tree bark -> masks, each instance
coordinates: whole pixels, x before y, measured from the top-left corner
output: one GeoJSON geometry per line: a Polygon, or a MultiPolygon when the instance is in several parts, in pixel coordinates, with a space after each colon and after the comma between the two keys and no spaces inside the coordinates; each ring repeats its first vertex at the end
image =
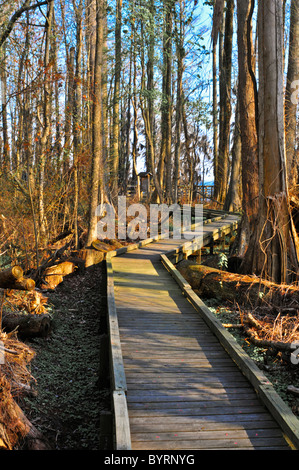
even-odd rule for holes
{"type": "Polygon", "coordinates": [[[176,44],[177,66],[177,76],[176,111],[176,119],[175,124],[176,128],[175,133],[175,148],[174,161],[173,190],[173,196],[174,202],[177,202],[178,196],[178,189],[180,178],[180,168],[181,146],[182,115],[183,82],[183,77],[184,65],[183,63],[185,54],[184,45],[184,28],[183,23],[184,19],[183,10],[184,8],[182,0],[180,0],[180,11],[179,24],[176,28],[176,44]]]}
{"type": "Polygon", "coordinates": [[[21,267],[19,266],[13,266],[13,267],[0,271],[0,286],[13,283],[17,280],[22,278],[23,276],[23,271],[21,267]]]}
{"type": "Polygon", "coordinates": [[[5,289],[28,290],[33,290],[35,287],[35,281],[32,279],[23,277],[23,270],[19,266],[15,266],[7,269],[0,272],[0,288],[5,289]]]}
{"type": "Polygon", "coordinates": [[[120,89],[121,67],[121,33],[122,11],[122,0],[117,0],[116,7],[115,41],[115,63],[114,86],[113,109],[113,132],[112,155],[111,164],[112,162],[111,187],[111,193],[113,201],[115,201],[118,195],[119,150],[119,140],[120,128],[119,121],[120,117],[119,114],[120,104],[120,89]]]}
{"type": "MultiPolygon", "coordinates": [[[[137,121],[138,117],[137,102],[137,98],[138,94],[137,89],[137,54],[136,31],[136,19],[132,17],[132,26],[133,32],[132,30],[133,42],[133,94],[132,98],[133,112],[133,132],[132,155],[132,182],[138,185],[137,176],[138,172],[137,167],[137,161],[138,153],[137,149],[138,139],[138,134],[137,121]]],[[[135,12],[133,8],[133,15],[135,15],[135,12]]]]}
{"type": "MultiPolygon", "coordinates": [[[[88,103],[91,103],[93,100],[94,68],[95,60],[96,38],[96,0],[88,0],[87,5],[86,34],[87,62],[87,93],[88,103]]],[[[87,124],[87,144],[91,149],[92,135],[92,106],[88,105],[87,108],[87,114],[86,118],[87,124]]]]}
{"type": "Polygon", "coordinates": [[[82,58],[82,39],[83,35],[82,20],[83,6],[81,0],[77,8],[75,2],[73,4],[75,8],[76,20],[77,27],[76,34],[76,46],[75,67],[75,71],[73,85],[74,104],[73,109],[73,131],[74,165],[74,218],[75,240],[75,248],[79,249],[78,218],[79,192],[79,156],[82,139],[81,130],[81,115],[82,97],[81,78],[82,68],[81,64],[82,58]]]}
{"type": "MultiPolygon", "coordinates": [[[[214,188],[218,180],[218,122],[218,103],[217,80],[217,44],[216,40],[213,44],[213,158],[214,180],[214,188]]],[[[215,190],[214,193],[215,195],[215,190]]]]}
{"type": "Polygon", "coordinates": [[[295,286],[283,286],[266,280],[262,280],[255,276],[237,274],[203,265],[199,265],[191,261],[187,260],[179,262],[176,268],[200,297],[217,299],[235,303],[239,305],[264,306],[274,305],[279,307],[288,306],[292,301],[296,305],[299,301],[299,289],[295,286]]]}
{"type": "Polygon", "coordinates": [[[223,209],[226,211],[236,211],[240,208],[241,204],[241,200],[240,196],[241,192],[241,184],[240,180],[241,168],[241,160],[242,152],[241,145],[240,122],[239,103],[237,102],[235,117],[234,141],[232,149],[232,158],[231,171],[230,182],[224,205],[223,209]]]}
{"type": "Polygon", "coordinates": [[[225,21],[225,33],[223,49],[223,57],[222,66],[220,70],[220,119],[219,142],[218,169],[218,173],[217,177],[218,181],[217,186],[218,192],[215,196],[219,203],[224,204],[226,194],[228,185],[228,165],[229,159],[230,137],[231,104],[231,81],[232,59],[233,20],[234,10],[234,0],[227,0],[227,7],[225,21]]]}
{"type": "Polygon", "coordinates": [[[47,239],[47,227],[45,213],[45,197],[44,193],[45,181],[45,173],[47,153],[48,153],[47,146],[51,128],[50,105],[50,86],[49,79],[50,75],[49,71],[50,65],[50,39],[53,23],[54,2],[50,2],[48,6],[46,21],[46,35],[44,55],[44,69],[45,73],[43,91],[43,126],[42,135],[40,141],[40,152],[38,164],[39,173],[38,192],[38,211],[40,243],[44,244],[47,239]]]}
{"type": "MultiPolygon", "coordinates": [[[[166,10],[165,15],[165,30],[164,34],[163,57],[163,97],[161,121],[162,128],[161,157],[161,162],[165,160],[166,178],[165,185],[166,193],[166,197],[169,204],[172,200],[172,181],[171,177],[172,167],[172,154],[171,150],[172,140],[172,96],[171,98],[172,90],[172,56],[173,12],[174,5],[172,0],[168,0],[165,6],[166,10]]],[[[161,168],[161,173],[163,173],[163,168],[161,168]]]]}
{"type": "Polygon", "coordinates": [[[17,328],[18,335],[22,338],[43,337],[48,337],[52,329],[52,324],[51,317],[47,314],[26,314],[14,312],[15,313],[8,313],[4,312],[2,320],[2,326],[5,331],[11,332],[17,328]]]}
{"type": "MultiPolygon", "coordinates": [[[[234,252],[243,257],[248,247],[250,235],[255,225],[258,211],[259,184],[258,163],[258,102],[256,82],[254,71],[254,63],[252,37],[252,17],[254,6],[254,0],[244,0],[237,3],[238,35],[238,62],[239,68],[238,95],[240,118],[240,123],[242,166],[242,202],[243,214],[234,248],[234,252]]],[[[251,271],[248,267],[247,272],[251,271]]]]}
{"type": "Polygon", "coordinates": [[[151,135],[152,143],[147,141],[147,170],[153,174],[155,170],[155,150],[154,127],[154,63],[155,41],[155,25],[154,21],[155,13],[155,5],[154,0],[150,0],[149,9],[149,31],[148,50],[147,73],[147,92],[148,96],[147,101],[149,134],[151,135]],[[154,153],[152,156],[152,151],[154,153]]]}
{"type": "Polygon", "coordinates": [[[165,0],[163,4],[164,8],[163,55],[162,90],[161,119],[161,146],[157,172],[162,195],[166,189],[166,197],[169,202],[171,198],[171,123],[172,117],[171,84],[172,73],[171,69],[172,61],[172,33],[173,11],[173,0],[165,0]]]}
{"type": "Polygon", "coordinates": [[[278,0],[264,0],[259,2],[258,22],[259,46],[259,182],[260,188],[258,222],[250,237],[249,246],[244,258],[244,265],[246,271],[259,275],[274,282],[288,283],[298,278],[298,241],[290,213],[288,202],[284,130],[283,89],[283,69],[282,2],[278,0]]]}
{"type": "Polygon", "coordinates": [[[101,92],[102,76],[103,46],[103,28],[105,12],[104,11],[104,0],[97,0],[97,28],[96,43],[95,66],[94,71],[95,75],[94,80],[94,85],[93,122],[92,147],[91,187],[90,194],[87,246],[90,246],[92,242],[96,238],[97,220],[96,211],[100,198],[100,203],[107,202],[107,194],[105,184],[104,170],[103,131],[102,98],[101,92]]]}
{"type": "Polygon", "coordinates": [[[7,108],[7,74],[6,70],[7,66],[6,53],[5,43],[2,49],[3,58],[2,56],[1,77],[1,96],[2,104],[1,102],[2,120],[2,127],[3,145],[3,149],[2,166],[5,171],[9,171],[10,167],[10,159],[9,144],[8,131],[7,108]]]}
{"type": "Polygon", "coordinates": [[[286,146],[287,178],[290,190],[298,181],[298,154],[296,141],[297,129],[298,92],[296,97],[295,95],[295,89],[298,90],[299,70],[299,59],[298,55],[299,45],[299,0],[292,0],[291,4],[290,17],[289,50],[289,56],[285,97],[285,124],[286,146]]]}

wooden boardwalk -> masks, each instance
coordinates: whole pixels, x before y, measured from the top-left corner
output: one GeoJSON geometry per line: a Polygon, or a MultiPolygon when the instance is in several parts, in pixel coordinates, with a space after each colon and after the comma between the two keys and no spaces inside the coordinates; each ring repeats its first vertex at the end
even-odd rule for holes
{"type": "Polygon", "coordinates": [[[182,290],[161,263],[161,255],[177,248],[183,242],[176,240],[160,240],[138,249],[112,258],[115,302],[127,388],[127,398],[132,450],[190,450],[203,449],[207,450],[226,449],[290,449],[281,430],[257,396],[253,388],[210,330],[188,299],[183,296],[182,290]]]}

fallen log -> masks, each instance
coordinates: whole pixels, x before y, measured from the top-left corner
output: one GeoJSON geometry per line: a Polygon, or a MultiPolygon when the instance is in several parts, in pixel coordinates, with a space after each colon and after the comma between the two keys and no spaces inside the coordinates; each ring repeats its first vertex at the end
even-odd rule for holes
{"type": "Polygon", "coordinates": [[[15,282],[15,280],[19,279],[23,277],[23,271],[21,267],[19,266],[13,266],[13,267],[0,271],[0,287],[2,287],[1,283],[2,284],[7,284],[15,282]]]}
{"type": "Polygon", "coordinates": [[[43,277],[43,281],[40,287],[45,290],[54,290],[57,286],[59,284],[63,281],[63,277],[72,273],[77,269],[75,263],[68,261],[63,262],[47,268],[44,272],[43,277]]]}
{"type": "Polygon", "coordinates": [[[23,271],[21,267],[17,266],[12,267],[7,269],[0,272],[0,288],[7,289],[27,290],[31,290],[35,288],[35,284],[34,280],[23,277],[23,271]]]}
{"type": "Polygon", "coordinates": [[[2,325],[3,329],[8,332],[15,331],[17,328],[18,336],[22,338],[45,337],[49,336],[52,330],[52,320],[49,314],[35,314],[16,312],[3,312],[2,325]]]}
{"type": "Polygon", "coordinates": [[[14,284],[11,285],[10,289],[21,290],[31,291],[35,289],[35,282],[33,279],[27,278],[19,278],[21,279],[17,279],[14,284]]]}
{"type": "Polygon", "coordinates": [[[98,251],[103,252],[113,251],[114,249],[114,247],[109,243],[102,242],[99,240],[94,240],[91,244],[92,248],[93,248],[98,251]]]}
{"type": "Polygon", "coordinates": [[[281,285],[253,276],[236,274],[206,266],[197,264],[189,260],[184,260],[177,264],[177,269],[200,297],[207,298],[213,298],[219,300],[228,301],[232,303],[236,301],[240,305],[245,304],[249,304],[253,306],[273,304],[277,306],[286,307],[292,305],[293,308],[299,305],[299,287],[291,285],[281,285]]]}
{"type": "Polygon", "coordinates": [[[78,257],[83,261],[85,268],[88,268],[103,261],[105,258],[105,252],[99,251],[95,249],[91,248],[83,248],[85,249],[81,249],[78,253],[78,257]]]}

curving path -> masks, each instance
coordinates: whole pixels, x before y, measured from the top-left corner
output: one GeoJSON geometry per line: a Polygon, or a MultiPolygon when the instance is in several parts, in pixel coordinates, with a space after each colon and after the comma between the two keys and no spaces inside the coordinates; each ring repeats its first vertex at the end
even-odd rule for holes
{"type": "MultiPolygon", "coordinates": [[[[127,390],[126,394],[130,428],[131,446],[133,450],[239,449],[290,449],[279,426],[260,400],[252,386],[228,354],[189,300],[182,294],[182,289],[161,263],[161,255],[177,250],[183,243],[177,240],[160,240],[130,252],[111,258],[113,273],[115,302],[127,390]]],[[[232,216],[206,225],[204,239],[208,241],[208,234],[232,222],[232,216]]]]}

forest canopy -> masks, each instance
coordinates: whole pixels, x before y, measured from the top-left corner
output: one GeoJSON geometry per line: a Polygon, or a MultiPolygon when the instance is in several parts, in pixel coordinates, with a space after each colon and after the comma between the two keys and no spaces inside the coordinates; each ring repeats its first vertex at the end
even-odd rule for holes
{"type": "Polygon", "coordinates": [[[63,234],[73,234],[72,243],[75,250],[90,245],[96,237],[96,208],[100,202],[115,202],[118,195],[140,197],[138,173],[150,174],[151,189],[149,202],[175,202],[193,204],[201,202],[207,182],[214,188],[209,202],[214,208],[241,212],[242,220],[234,249],[243,260],[241,268],[244,272],[258,273],[278,282],[298,279],[298,192],[297,117],[299,14],[299,0],[236,1],[232,0],[139,0],[135,1],[109,0],[1,0],[0,5],[1,91],[0,144],[0,196],[2,267],[21,255],[29,268],[38,265],[43,256],[43,249],[63,234]]]}

